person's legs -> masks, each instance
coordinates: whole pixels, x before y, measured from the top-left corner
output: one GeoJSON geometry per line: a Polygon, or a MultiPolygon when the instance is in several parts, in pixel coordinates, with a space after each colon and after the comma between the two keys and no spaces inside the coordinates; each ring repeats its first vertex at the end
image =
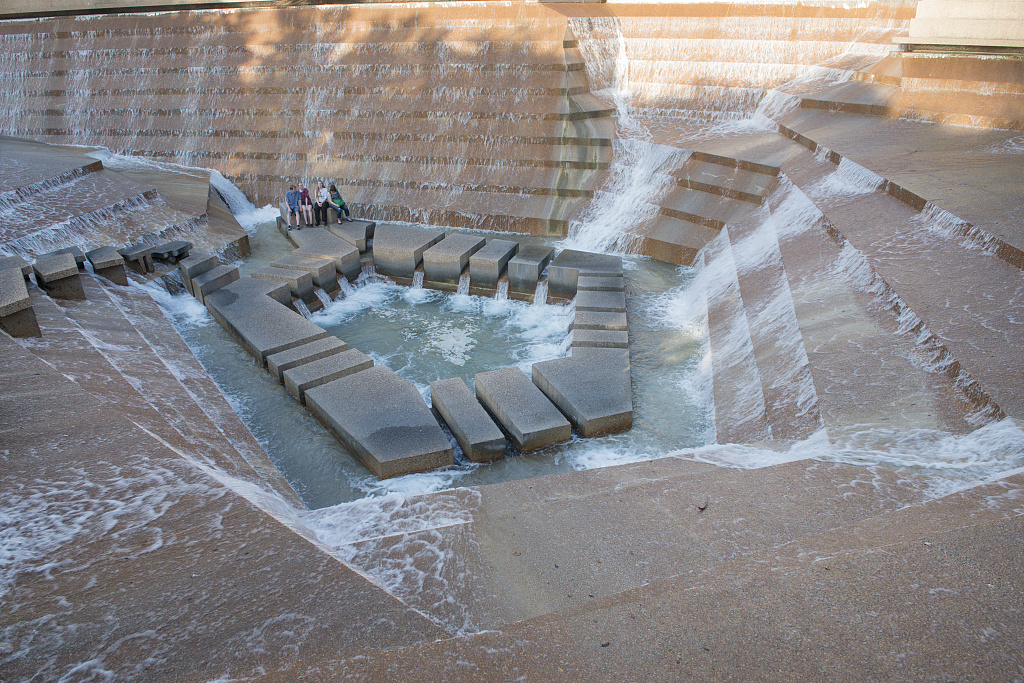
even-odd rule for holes
{"type": "MultiPolygon", "coordinates": [[[[348,221],[352,221],[351,217],[350,216],[350,211],[346,203],[341,207],[348,221]]],[[[339,215],[339,223],[340,221],[340,213],[339,215]]]]}
{"type": "Polygon", "coordinates": [[[315,225],[319,226],[321,222],[321,216],[322,208],[318,203],[314,203],[313,208],[314,221],[315,225]]]}

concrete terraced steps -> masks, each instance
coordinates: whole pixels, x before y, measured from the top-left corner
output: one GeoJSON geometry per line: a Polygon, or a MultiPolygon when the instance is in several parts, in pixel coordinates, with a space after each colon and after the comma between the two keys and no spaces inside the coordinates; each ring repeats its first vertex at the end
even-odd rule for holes
{"type": "Polygon", "coordinates": [[[234,412],[222,394],[151,299],[141,292],[119,288],[109,291],[86,272],[80,275],[86,295],[85,301],[54,300],[34,288],[29,289],[42,338],[18,340],[33,354],[78,382],[81,387],[104,402],[117,407],[125,417],[183,454],[233,475],[269,487],[294,505],[302,506],[300,500],[234,412]]]}
{"type": "Polygon", "coordinates": [[[176,161],[222,168],[259,203],[280,198],[281,188],[296,178],[333,177],[356,214],[375,220],[399,220],[544,234],[564,234],[573,209],[592,195],[596,179],[610,158],[609,146],[592,143],[593,119],[607,118],[611,110],[591,97],[579,52],[566,45],[566,19],[561,13],[542,6],[485,4],[381,9],[357,6],[238,11],[228,23],[216,15],[96,18],[107,40],[98,46],[71,21],[46,19],[47,44],[37,43],[42,24],[5,26],[6,40],[29,59],[25,72],[0,74],[16,83],[22,100],[5,115],[18,117],[14,130],[50,141],[84,141],[176,161]],[[128,76],[118,63],[140,59],[151,65],[128,76]],[[196,89],[189,74],[208,66],[210,79],[196,89]],[[75,100],[74,123],[52,103],[75,100]],[[225,97],[237,103],[225,108],[225,97]]]}

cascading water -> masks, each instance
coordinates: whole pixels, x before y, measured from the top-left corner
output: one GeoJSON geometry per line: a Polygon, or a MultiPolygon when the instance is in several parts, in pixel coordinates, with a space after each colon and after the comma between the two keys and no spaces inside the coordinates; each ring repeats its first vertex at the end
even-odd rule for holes
{"type": "Polygon", "coordinates": [[[460,276],[457,288],[457,294],[462,295],[468,295],[470,286],[470,276],[466,274],[460,276]]]}
{"type": "Polygon", "coordinates": [[[332,303],[330,296],[324,289],[318,287],[314,291],[314,293],[323,305],[326,306],[332,303]]]}
{"type": "Polygon", "coordinates": [[[508,300],[508,290],[509,284],[507,280],[499,280],[497,284],[496,291],[494,297],[495,301],[504,301],[508,300]]]}
{"type": "Polygon", "coordinates": [[[296,299],[294,303],[294,308],[304,317],[308,319],[312,317],[312,313],[306,304],[300,299],[296,299]]]}
{"type": "Polygon", "coordinates": [[[419,271],[419,270],[414,273],[411,287],[414,289],[422,289],[424,281],[424,271],[419,271]]]}

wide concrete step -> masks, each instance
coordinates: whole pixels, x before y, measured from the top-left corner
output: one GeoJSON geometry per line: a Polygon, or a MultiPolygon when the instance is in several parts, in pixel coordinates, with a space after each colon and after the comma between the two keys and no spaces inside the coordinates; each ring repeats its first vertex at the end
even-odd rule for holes
{"type": "Polygon", "coordinates": [[[776,176],[717,163],[697,158],[691,158],[679,169],[673,172],[680,186],[756,204],[760,204],[776,181],[776,176]]]}

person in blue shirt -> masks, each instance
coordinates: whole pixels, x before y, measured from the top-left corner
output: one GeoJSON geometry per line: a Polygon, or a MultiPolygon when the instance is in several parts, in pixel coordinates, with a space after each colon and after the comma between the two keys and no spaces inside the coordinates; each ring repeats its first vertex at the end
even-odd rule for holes
{"type": "Polygon", "coordinates": [[[295,216],[295,227],[299,228],[300,224],[299,212],[300,194],[296,189],[294,185],[291,185],[285,197],[288,208],[287,217],[288,230],[292,230],[291,219],[293,212],[295,216]]]}

